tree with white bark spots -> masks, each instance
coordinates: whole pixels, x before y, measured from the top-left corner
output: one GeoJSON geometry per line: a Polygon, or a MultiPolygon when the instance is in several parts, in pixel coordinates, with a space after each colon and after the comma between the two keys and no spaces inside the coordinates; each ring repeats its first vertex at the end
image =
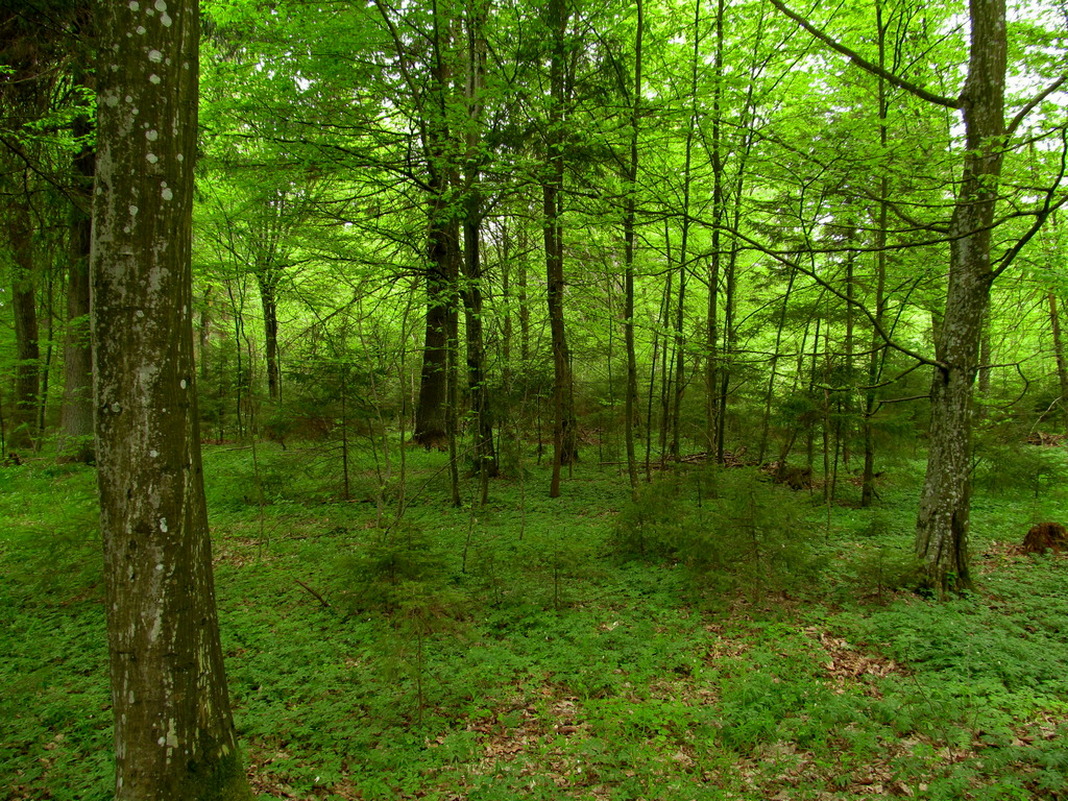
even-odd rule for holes
{"type": "Polygon", "coordinates": [[[198,3],[194,0],[103,0],[97,5],[99,41],[98,144],[91,264],[95,416],[101,520],[105,552],[112,697],[115,727],[116,801],[219,801],[252,797],[240,763],[225,680],[214,595],[208,522],[204,498],[194,384],[190,288],[191,217],[197,125],[198,3]]]}

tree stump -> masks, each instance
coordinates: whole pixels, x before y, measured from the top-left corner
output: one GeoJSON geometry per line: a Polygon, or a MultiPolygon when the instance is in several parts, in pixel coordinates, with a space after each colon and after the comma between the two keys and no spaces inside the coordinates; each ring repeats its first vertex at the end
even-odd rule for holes
{"type": "Polygon", "coordinates": [[[1044,553],[1051,548],[1056,554],[1068,549],[1068,532],[1063,524],[1052,522],[1044,522],[1031,527],[1024,539],[1021,550],[1025,553],[1044,553]]]}

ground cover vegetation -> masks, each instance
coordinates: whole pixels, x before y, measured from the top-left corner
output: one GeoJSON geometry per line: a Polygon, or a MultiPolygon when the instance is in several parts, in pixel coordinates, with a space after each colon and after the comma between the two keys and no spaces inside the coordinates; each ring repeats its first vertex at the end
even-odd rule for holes
{"type": "Polygon", "coordinates": [[[4,753],[17,797],[92,797],[112,762],[97,752],[113,721],[117,801],[175,791],[196,801],[248,799],[222,664],[226,656],[251,788],[298,796],[625,797],[895,794],[934,797],[1063,795],[1059,604],[1068,372],[1064,344],[1068,46],[1063,2],[867,2],[836,9],[766,0],[334,2],[28,0],[0,6],[0,467],[13,667],[4,753]],[[91,536],[98,515],[104,567],[91,536]]]}
{"type": "MultiPolygon", "coordinates": [[[[344,501],[334,459],[315,449],[261,445],[255,466],[248,445],[206,449],[207,492],[214,533],[219,614],[237,724],[251,785],[265,797],[310,799],[719,798],[845,799],[868,795],[942,799],[1058,798],[1068,794],[1065,557],[1021,554],[1009,546],[1028,526],[1065,508],[1063,483],[1033,495],[1017,488],[982,490],[975,503],[977,590],[945,603],[915,592],[921,576],[911,550],[911,498],[923,465],[903,456],[879,486],[883,501],[876,511],[836,504],[828,514],[817,492],[793,492],[747,470],[698,465],[657,476],[638,504],[631,499],[618,465],[577,464],[566,495],[552,501],[530,490],[550,476],[544,462],[498,481],[491,504],[452,507],[445,454],[410,455],[404,516],[396,517],[399,483],[384,482],[366,445],[354,454],[350,500],[344,501]]],[[[100,561],[92,469],[35,462],[5,469],[0,505],[3,516],[3,703],[0,761],[7,799],[102,799],[111,797],[110,720],[100,561]]],[[[1050,449],[1035,458],[1063,470],[1063,452],[1050,449]]],[[[477,478],[463,482],[464,501],[478,500],[477,478]]]]}

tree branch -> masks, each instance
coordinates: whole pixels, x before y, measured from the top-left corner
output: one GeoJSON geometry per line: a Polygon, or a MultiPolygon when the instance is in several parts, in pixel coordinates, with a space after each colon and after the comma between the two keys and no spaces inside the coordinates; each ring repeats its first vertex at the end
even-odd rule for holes
{"type": "Polygon", "coordinates": [[[865,59],[856,52],[840,43],[814,26],[804,18],[789,9],[779,0],[769,0],[776,8],[803,28],[816,38],[866,71],[885,80],[895,86],[931,103],[959,110],[962,106],[960,99],[952,99],[936,94],[908,81],[865,59]]]}
{"type": "Polygon", "coordinates": [[[998,267],[992,271],[992,280],[1000,276],[1012,263],[1028,242],[1036,235],[1050,215],[1068,202],[1068,194],[1054,202],[1055,193],[1068,170],[1068,129],[1062,129],[1061,133],[1062,141],[1062,148],[1058,176],[1046,193],[1042,208],[1035,213],[1035,219],[1030,227],[997,261],[998,267]]]}
{"type": "Polygon", "coordinates": [[[944,370],[948,369],[944,363],[921,354],[895,342],[868,308],[861,302],[849,296],[818,275],[814,270],[808,269],[778,253],[765,247],[755,240],[734,229],[723,227],[731,234],[752,248],[774,259],[784,265],[808,277],[841,300],[858,309],[866,316],[877,334],[889,347],[922,363],[944,370]]]}
{"type": "Polygon", "coordinates": [[[1009,124],[1006,130],[1006,136],[1011,137],[1022,122],[1033,109],[1050,95],[1059,89],[1068,79],[1068,73],[1060,77],[1049,86],[1025,104],[1023,108],[1017,113],[1009,124]]]}

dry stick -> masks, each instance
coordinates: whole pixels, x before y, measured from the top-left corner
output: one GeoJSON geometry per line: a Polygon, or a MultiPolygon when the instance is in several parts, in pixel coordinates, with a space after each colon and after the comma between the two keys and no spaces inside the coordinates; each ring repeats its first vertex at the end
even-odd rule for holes
{"type": "Polygon", "coordinates": [[[322,607],[326,608],[330,608],[331,606],[323,597],[322,595],[312,588],[309,585],[298,579],[294,579],[295,583],[297,584],[319,601],[322,607]]]}

